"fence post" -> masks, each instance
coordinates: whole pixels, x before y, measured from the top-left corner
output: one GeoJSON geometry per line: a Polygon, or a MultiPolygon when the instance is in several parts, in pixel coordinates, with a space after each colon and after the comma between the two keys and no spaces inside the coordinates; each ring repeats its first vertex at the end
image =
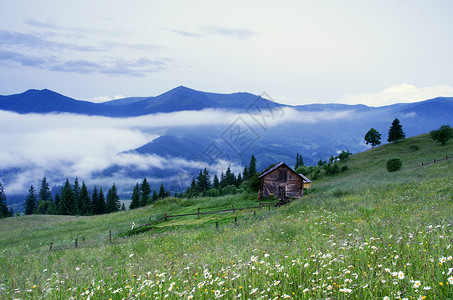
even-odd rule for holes
{"type": "Polygon", "coordinates": [[[200,218],[200,208],[198,208],[197,218],[200,218]]]}
{"type": "Polygon", "coordinates": [[[218,221],[216,221],[216,228],[218,231],[218,221]]]}
{"type": "Polygon", "coordinates": [[[168,219],[166,211],[165,214],[165,216],[164,217],[166,222],[168,219]]]}
{"type": "Polygon", "coordinates": [[[49,251],[51,251],[53,246],[53,242],[50,242],[50,246],[49,251]]]}
{"type": "Polygon", "coordinates": [[[422,161],[421,166],[423,166],[424,165],[422,161]]]}
{"type": "Polygon", "coordinates": [[[233,204],[232,207],[233,213],[235,213],[235,209],[233,204]]]}
{"type": "Polygon", "coordinates": [[[235,217],[235,225],[237,225],[237,217],[235,217]]]}
{"type": "Polygon", "coordinates": [[[75,238],[75,248],[77,248],[78,247],[77,238],[75,238]]]}
{"type": "Polygon", "coordinates": [[[109,240],[111,244],[112,242],[112,237],[111,230],[109,230],[109,240]]]}

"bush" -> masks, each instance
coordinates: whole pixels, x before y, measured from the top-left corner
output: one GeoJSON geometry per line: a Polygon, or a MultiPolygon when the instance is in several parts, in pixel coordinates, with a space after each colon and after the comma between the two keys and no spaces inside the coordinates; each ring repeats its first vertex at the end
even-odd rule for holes
{"type": "Polygon", "coordinates": [[[392,172],[400,170],[402,167],[402,163],[401,159],[397,158],[392,158],[387,161],[387,168],[388,172],[392,172]]]}
{"type": "Polygon", "coordinates": [[[418,151],[420,149],[418,145],[412,144],[409,148],[414,151],[418,151]]]}

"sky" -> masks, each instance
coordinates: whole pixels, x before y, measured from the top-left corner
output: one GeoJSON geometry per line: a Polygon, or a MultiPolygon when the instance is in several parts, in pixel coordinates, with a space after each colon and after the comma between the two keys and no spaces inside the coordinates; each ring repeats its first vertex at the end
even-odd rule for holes
{"type": "Polygon", "coordinates": [[[386,0],[302,1],[291,0],[271,1],[202,1],[99,0],[95,1],[17,0],[0,2],[0,95],[16,94],[31,89],[50,89],[73,98],[98,102],[116,98],[136,96],[155,96],[181,85],[203,91],[223,93],[247,92],[258,94],[265,92],[278,102],[289,104],[330,103],[363,104],[378,106],[399,102],[413,102],[441,96],[453,96],[453,6],[453,1],[386,0]]]}

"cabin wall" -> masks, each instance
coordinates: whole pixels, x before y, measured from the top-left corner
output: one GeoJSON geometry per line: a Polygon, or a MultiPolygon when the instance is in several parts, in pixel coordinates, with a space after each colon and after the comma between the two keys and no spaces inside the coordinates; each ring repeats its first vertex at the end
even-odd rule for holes
{"type": "Polygon", "coordinates": [[[281,198],[282,196],[280,192],[284,190],[285,197],[292,198],[296,196],[301,197],[302,195],[302,187],[303,183],[301,178],[295,173],[291,171],[284,166],[283,166],[273,171],[262,178],[261,187],[263,197],[269,198],[273,194],[277,198],[281,198]]]}

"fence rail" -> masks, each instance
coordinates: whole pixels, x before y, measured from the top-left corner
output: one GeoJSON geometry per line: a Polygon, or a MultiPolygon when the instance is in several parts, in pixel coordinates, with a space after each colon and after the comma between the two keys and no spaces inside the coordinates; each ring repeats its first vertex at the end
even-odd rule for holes
{"type": "Polygon", "coordinates": [[[421,164],[417,165],[417,167],[421,167],[426,166],[433,164],[451,159],[451,155],[450,154],[450,158],[449,157],[447,153],[445,157],[446,158],[435,159],[431,161],[425,162],[422,161],[421,164]]]}

